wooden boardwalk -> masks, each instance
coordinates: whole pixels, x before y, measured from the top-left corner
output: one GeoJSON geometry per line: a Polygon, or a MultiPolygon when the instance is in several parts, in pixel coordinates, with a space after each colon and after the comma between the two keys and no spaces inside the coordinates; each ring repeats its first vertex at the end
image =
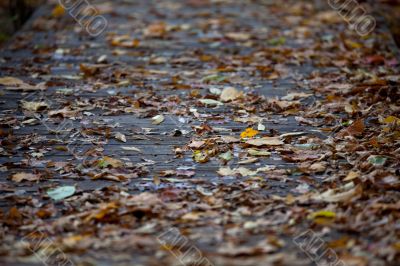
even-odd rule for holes
{"type": "MultiPolygon", "coordinates": [[[[345,109],[330,107],[328,99],[351,97],[351,85],[376,87],[363,82],[378,72],[393,106],[398,106],[398,75],[397,50],[383,21],[378,17],[375,32],[367,37],[358,36],[325,1],[232,1],[114,0],[116,1],[89,1],[107,19],[108,27],[99,37],[92,37],[70,15],[51,4],[42,6],[28,23],[0,53],[0,131],[1,143],[0,150],[1,232],[0,260],[9,265],[42,263],[19,245],[22,237],[39,229],[75,265],[164,265],[180,265],[171,252],[161,247],[156,235],[175,227],[215,265],[312,265],[306,254],[293,243],[293,238],[308,228],[322,233],[324,227],[322,222],[309,225],[308,212],[333,208],[327,203],[292,203],[302,194],[342,187],[338,176],[346,176],[349,170],[345,157],[333,151],[327,140],[344,128],[345,109]],[[241,133],[251,126],[259,131],[257,136],[280,137],[286,146],[264,148],[271,156],[249,156],[246,139],[240,140],[241,133]],[[76,186],[74,196],[55,202],[46,194],[49,189],[62,186],[76,186]],[[219,93],[232,86],[243,95],[224,102],[219,93]],[[220,174],[227,167],[232,170],[244,167],[236,173],[220,174]],[[15,174],[22,174],[24,180],[16,182],[15,174]],[[221,160],[222,153],[232,158],[221,160]]],[[[335,250],[348,265],[367,265],[374,262],[384,265],[397,265],[400,249],[379,253],[367,254],[369,241],[383,248],[399,242],[398,229],[390,219],[399,215],[397,203],[397,214],[392,213],[382,233],[391,231],[388,242],[380,234],[374,235],[341,225],[327,226],[321,237],[333,247],[333,240],[348,237],[348,231],[354,230],[347,247],[338,245],[335,250]]],[[[386,201],[399,200],[399,194],[392,190],[386,201]]],[[[393,152],[388,163],[395,172],[396,156],[393,152]]],[[[374,121],[365,120],[366,126],[373,127],[374,121]]],[[[357,120],[357,110],[349,120],[357,120]]]]}

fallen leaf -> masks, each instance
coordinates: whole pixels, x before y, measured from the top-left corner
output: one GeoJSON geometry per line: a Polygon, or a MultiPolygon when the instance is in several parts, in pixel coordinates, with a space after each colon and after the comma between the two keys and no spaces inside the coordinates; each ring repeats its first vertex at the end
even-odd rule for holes
{"type": "Polygon", "coordinates": [[[199,101],[203,104],[207,105],[208,106],[219,106],[223,105],[223,103],[212,99],[200,99],[199,101]]]}
{"type": "Polygon", "coordinates": [[[271,244],[266,241],[268,240],[263,240],[250,246],[241,244],[235,245],[231,242],[229,242],[226,244],[220,246],[217,251],[219,255],[220,254],[227,256],[235,257],[244,256],[252,256],[271,253],[277,250],[278,247],[271,244]]]}
{"type": "Polygon", "coordinates": [[[203,147],[206,143],[205,141],[193,141],[187,146],[190,148],[195,149],[199,149],[203,147]]]}
{"type": "Polygon", "coordinates": [[[63,6],[60,4],[58,4],[52,11],[52,16],[56,18],[58,18],[64,15],[65,14],[65,10],[63,6]]]}
{"type": "Polygon", "coordinates": [[[40,175],[36,174],[28,173],[20,172],[22,173],[19,173],[12,175],[11,180],[19,183],[23,181],[38,181],[40,179],[40,175]]]}
{"type": "Polygon", "coordinates": [[[386,163],[387,159],[386,157],[377,155],[372,155],[368,157],[367,161],[375,166],[382,166],[386,163]]]}
{"type": "Polygon", "coordinates": [[[240,139],[237,138],[232,136],[221,136],[221,140],[225,143],[229,144],[232,143],[236,143],[240,142],[240,139]]]}
{"type": "Polygon", "coordinates": [[[286,38],[282,36],[283,37],[279,37],[275,38],[269,40],[268,43],[270,45],[276,46],[285,44],[286,40],[286,38]]]}
{"type": "Polygon", "coordinates": [[[225,34],[226,37],[235,41],[245,41],[250,39],[251,35],[247,33],[239,32],[230,32],[225,34]]]}
{"type": "Polygon", "coordinates": [[[59,116],[65,118],[75,118],[77,115],[78,111],[74,110],[69,110],[69,109],[65,107],[66,108],[55,110],[49,111],[48,114],[49,117],[54,117],[59,116]]]}
{"type": "Polygon", "coordinates": [[[325,171],[327,167],[325,162],[316,162],[312,164],[309,167],[309,168],[312,172],[319,173],[320,173],[325,171]]]}
{"type": "Polygon", "coordinates": [[[157,115],[153,117],[152,120],[152,124],[157,125],[161,124],[165,119],[163,115],[157,115]]]}
{"type": "Polygon", "coordinates": [[[221,95],[222,92],[219,88],[215,88],[213,87],[209,89],[210,93],[216,95],[221,95]]]}
{"type": "Polygon", "coordinates": [[[123,134],[119,132],[118,131],[115,135],[115,137],[116,139],[121,141],[122,142],[126,143],[127,139],[126,141],[126,136],[123,134]]]}
{"type": "Polygon", "coordinates": [[[302,93],[289,93],[289,94],[281,98],[283,100],[287,101],[291,101],[303,98],[306,98],[311,96],[314,94],[302,93]]]}
{"type": "Polygon", "coordinates": [[[347,176],[342,180],[346,182],[348,181],[351,181],[359,177],[359,173],[351,171],[350,171],[347,176]]]}
{"type": "Polygon", "coordinates": [[[195,171],[185,170],[177,170],[176,173],[177,176],[182,177],[191,177],[195,175],[196,173],[195,171]]]}
{"type": "Polygon", "coordinates": [[[207,152],[205,151],[201,151],[198,150],[194,151],[193,155],[193,159],[197,162],[201,163],[205,163],[209,161],[209,157],[207,152]]]}
{"type": "Polygon", "coordinates": [[[233,170],[229,167],[222,167],[224,168],[220,168],[217,172],[219,175],[224,176],[233,176],[237,174],[238,173],[234,170],[233,170]]]}
{"type": "Polygon", "coordinates": [[[42,111],[50,107],[49,106],[46,102],[27,101],[22,101],[22,108],[28,111],[34,111],[32,112],[42,111]]]}
{"type": "Polygon", "coordinates": [[[233,156],[231,151],[228,151],[219,155],[219,158],[225,161],[229,161],[232,160],[233,156]]]}
{"type": "Polygon", "coordinates": [[[262,137],[264,138],[252,139],[246,141],[246,144],[254,146],[277,146],[284,145],[284,142],[278,137],[262,137]]]}
{"type": "Polygon", "coordinates": [[[240,136],[242,139],[247,138],[251,138],[255,136],[260,132],[251,128],[248,128],[240,134],[240,136]]]}
{"type": "Polygon", "coordinates": [[[253,149],[248,149],[247,151],[249,155],[254,156],[270,156],[271,154],[271,152],[265,150],[253,149]]]}
{"type": "MultiPolygon", "coordinates": [[[[283,159],[290,162],[298,162],[313,161],[323,158],[323,154],[319,154],[314,150],[310,150],[304,149],[302,150],[293,150],[293,152],[287,154],[283,152],[281,154],[282,159],[283,159]]],[[[306,168],[307,170],[311,164],[308,162],[308,164],[303,166],[302,168],[306,168]]]]}
{"type": "Polygon", "coordinates": [[[331,211],[325,210],[321,210],[323,211],[318,211],[310,214],[308,217],[309,219],[322,218],[331,218],[331,219],[336,217],[336,213],[335,213],[331,211]]]}
{"type": "Polygon", "coordinates": [[[227,87],[225,88],[224,88],[220,96],[221,101],[226,102],[235,100],[241,97],[243,93],[239,91],[235,88],[233,87],[227,87]]]}
{"type": "Polygon", "coordinates": [[[115,37],[111,39],[111,45],[113,46],[127,48],[135,48],[139,46],[140,45],[140,41],[136,39],[131,38],[129,35],[122,35],[118,36],[115,36],[115,37]]]}
{"type": "Polygon", "coordinates": [[[198,191],[201,195],[206,196],[211,196],[214,194],[211,192],[206,190],[204,187],[200,186],[196,186],[196,191],[198,191]]]}
{"type": "Polygon", "coordinates": [[[257,128],[257,130],[261,131],[265,131],[266,128],[265,125],[261,124],[263,123],[258,123],[257,128]]]}
{"type": "Polygon", "coordinates": [[[249,169],[244,167],[240,167],[235,170],[240,173],[240,175],[244,177],[248,176],[252,176],[257,174],[258,172],[257,170],[255,171],[249,169]]]}
{"type": "Polygon", "coordinates": [[[113,168],[118,168],[123,166],[124,164],[123,162],[117,159],[112,158],[107,156],[106,155],[103,159],[98,162],[98,167],[102,168],[106,168],[111,166],[113,168]]]}
{"type": "Polygon", "coordinates": [[[326,191],[313,197],[316,200],[318,200],[326,202],[346,202],[357,198],[362,195],[362,190],[361,186],[357,186],[355,187],[344,191],[329,189],[326,191]]]}
{"type": "Polygon", "coordinates": [[[239,165],[250,164],[252,164],[260,160],[257,158],[246,158],[248,159],[244,159],[238,162],[239,165]]]}
{"type": "Polygon", "coordinates": [[[121,149],[127,151],[135,151],[141,153],[142,153],[142,150],[136,147],[132,146],[122,146],[121,149]]]}
{"type": "Polygon", "coordinates": [[[338,137],[343,137],[349,135],[355,136],[359,136],[362,135],[365,129],[364,120],[362,119],[358,119],[349,126],[349,127],[342,130],[338,133],[338,137]]]}
{"type": "Polygon", "coordinates": [[[9,86],[19,86],[25,84],[27,84],[23,82],[23,81],[17,78],[11,77],[2,77],[4,78],[0,78],[0,85],[9,86]]]}
{"type": "Polygon", "coordinates": [[[156,186],[160,185],[161,181],[160,182],[160,177],[156,175],[153,177],[153,182],[156,186]]]}
{"type": "Polygon", "coordinates": [[[51,189],[47,191],[48,196],[50,196],[53,200],[58,201],[67,198],[71,196],[75,193],[76,189],[74,186],[64,186],[52,189],[51,189]]]}
{"type": "Polygon", "coordinates": [[[285,133],[280,135],[279,137],[283,139],[290,137],[294,137],[301,136],[307,134],[306,132],[288,132],[290,133],[285,133]]]}
{"type": "Polygon", "coordinates": [[[162,170],[164,171],[160,171],[159,175],[163,177],[167,177],[176,175],[176,171],[174,170],[162,170]]]}
{"type": "Polygon", "coordinates": [[[389,124],[396,123],[398,125],[400,125],[400,119],[394,116],[390,116],[386,117],[383,121],[383,123],[389,124]]]}
{"type": "Polygon", "coordinates": [[[158,22],[150,25],[143,31],[144,36],[149,37],[163,37],[167,32],[167,27],[166,23],[162,22],[158,22]]]}

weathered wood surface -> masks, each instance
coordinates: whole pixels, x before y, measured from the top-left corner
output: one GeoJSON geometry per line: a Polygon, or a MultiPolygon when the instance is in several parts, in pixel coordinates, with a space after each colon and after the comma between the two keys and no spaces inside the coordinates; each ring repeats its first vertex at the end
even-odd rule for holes
{"type": "MultiPolygon", "coordinates": [[[[321,117],[308,118],[315,126],[299,122],[294,116],[302,116],[322,98],[311,89],[307,79],[320,74],[335,76],[342,66],[329,64],[341,56],[340,49],[322,48],[321,39],[338,39],[348,26],[340,21],[332,25],[323,24],[323,12],[333,12],[324,1],[274,1],[116,1],[90,1],[103,12],[109,24],[106,32],[98,37],[91,37],[67,14],[56,18],[51,15],[54,5],[43,5],[30,21],[0,53],[0,72],[2,77],[11,76],[33,85],[45,82],[46,89],[39,93],[12,91],[3,86],[0,92],[0,116],[2,148],[0,163],[1,208],[5,214],[14,206],[21,207],[26,201],[17,202],[20,197],[40,198],[46,188],[62,185],[75,185],[80,193],[107,190],[112,186],[118,186],[127,194],[138,194],[145,191],[158,193],[168,188],[182,189],[191,193],[200,185],[210,189],[225,185],[251,183],[246,177],[221,177],[216,172],[224,165],[216,156],[204,164],[193,162],[193,152],[185,147],[193,139],[224,136],[238,137],[244,129],[257,123],[233,121],[240,114],[248,118],[255,114],[261,117],[269,135],[277,135],[293,132],[302,132],[323,140],[329,136],[323,128],[336,126],[332,123],[326,125],[321,117]],[[249,94],[261,96],[265,99],[281,98],[292,92],[315,93],[312,97],[301,99],[296,112],[289,115],[271,110],[258,110],[263,101],[255,101],[256,109],[240,113],[241,108],[229,103],[219,107],[209,107],[199,104],[198,99],[210,94],[209,89],[233,86],[249,94]],[[120,182],[92,179],[89,171],[61,170],[47,167],[49,162],[65,162],[71,167],[101,159],[105,156],[121,159],[132,164],[141,164],[149,170],[143,175],[120,182]],[[49,111],[67,107],[78,112],[73,118],[48,117],[47,111],[39,113],[40,119],[20,108],[22,101],[44,100],[50,104],[49,111]],[[27,171],[48,172],[48,176],[39,182],[15,184],[9,177],[14,173],[27,171]],[[136,48],[115,47],[109,44],[115,36],[126,34],[141,41],[136,48]],[[158,37],[143,37],[143,31],[147,26],[160,21],[173,28],[158,37]],[[102,66],[95,74],[84,77],[79,64],[96,64],[99,57],[107,55],[106,66],[102,66]],[[166,170],[195,171],[193,176],[161,176],[166,170]],[[209,125],[214,131],[196,135],[195,126],[209,125]],[[152,124],[151,117],[162,113],[166,120],[159,125],[152,124]],[[224,76],[226,80],[205,82],[204,78],[212,74],[224,76]],[[250,33],[251,37],[236,36],[236,40],[223,35],[232,32],[250,33]],[[119,131],[128,138],[125,144],[111,136],[119,131]],[[67,131],[54,135],[64,121],[68,121],[67,131]],[[257,70],[257,66],[273,67],[265,73],[257,70]],[[138,148],[141,152],[122,150],[131,146],[138,148]],[[270,39],[284,37],[285,41],[273,43],[270,39]],[[98,150],[87,157],[82,150],[98,150]],[[190,112],[194,107],[201,116],[197,118],[190,112]],[[28,119],[36,119],[35,125],[24,124],[28,119]],[[176,156],[176,147],[184,150],[181,156],[176,156]],[[79,156],[74,156],[68,148],[73,147],[79,156]],[[159,175],[162,184],[153,183],[159,175]],[[142,107],[133,107],[140,99],[142,107]]],[[[286,241],[282,253],[271,255],[255,252],[252,257],[223,258],[213,253],[221,244],[201,241],[201,235],[220,237],[228,233],[222,222],[213,228],[201,223],[191,228],[192,240],[217,265],[269,265],[275,263],[285,263],[286,255],[290,265],[296,261],[302,266],[311,263],[294,246],[286,232],[279,232],[286,241]]],[[[167,258],[146,247],[148,243],[138,244],[132,239],[136,246],[106,249],[95,254],[68,255],[79,262],[108,265],[125,262],[129,265],[158,265],[161,259],[169,266],[177,262],[171,257],[167,258]],[[133,253],[127,256],[123,249],[133,253]]],[[[253,170],[267,165],[276,167],[287,173],[284,178],[271,175],[263,190],[250,195],[262,202],[272,195],[287,196],[305,178],[297,173],[297,163],[282,159],[272,148],[270,157],[262,157],[255,163],[243,166],[253,170]]],[[[378,23],[377,34],[383,40],[376,49],[395,53],[393,42],[384,23],[378,23]]],[[[310,174],[306,179],[316,188],[336,169],[343,159],[338,158],[330,171],[323,174],[310,174]]],[[[254,243],[278,230],[269,229],[248,238],[249,243],[254,243]]],[[[226,195],[226,202],[236,200],[235,191],[226,195]]],[[[228,165],[235,167],[240,159],[236,156],[228,165]]],[[[63,211],[62,203],[55,206],[63,211]]],[[[231,223],[236,223],[232,212],[231,223]]],[[[48,197],[42,203],[50,204],[48,197]]],[[[169,226],[162,225],[160,232],[169,226]]]]}

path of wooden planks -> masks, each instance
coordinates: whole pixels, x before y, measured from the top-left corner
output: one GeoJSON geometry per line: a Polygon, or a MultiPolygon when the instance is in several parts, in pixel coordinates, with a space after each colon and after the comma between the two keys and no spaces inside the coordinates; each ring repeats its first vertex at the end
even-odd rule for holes
{"type": "MultiPolygon", "coordinates": [[[[107,30],[98,37],[91,37],[67,14],[54,17],[54,5],[49,4],[41,7],[27,24],[0,53],[0,77],[16,77],[33,86],[43,83],[44,91],[24,92],[1,87],[0,112],[1,136],[0,171],[1,207],[5,214],[15,205],[31,204],[19,197],[40,198],[45,189],[59,185],[75,185],[80,193],[99,191],[118,185],[127,193],[138,194],[144,191],[152,192],[170,187],[189,190],[201,185],[212,187],[246,181],[245,177],[225,178],[217,174],[222,162],[215,158],[204,164],[194,162],[191,150],[184,147],[193,139],[200,138],[196,131],[207,125],[214,129],[202,137],[237,136],[255,122],[235,122],[240,107],[230,106],[210,107],[199,104],[197,99],[210,94],[210,89],[233,86],[247,93],[261,96],[266,99],[281,98],[291,93],[313,93],[305,78],[322,73],[327,75],[336,73],[338,68],[327,64],[314,64],[308,53],[310,46],[320,50],[320,40],[339,37],[348,25],[340,21],[333,25],[323,25],[323,12],[333,12],[323,0],[313,5],[305,1],[157,1],[141,0],[133,1],[115,0],[111,1],[91,1],[94,7],[101,11],[109,23],[107,30]],[[83,167],[78,171],[70,169],[91,160],[101,159],[105,156],[117,158],[133,165],[141,165],[148,170],[138,177],[119,182],[101,179],[93,180],[90,171],[83,167]],[[49,173],[41,182],[16,184],[9,177],[15,172],[30,172],[49,173]],[[49,103],[47,110],[33,113],[22,109],[22,101],[40,101],[49,103]],[[116,36],[127,36],[129,48],[112,44],[116,36]],[[153,124],[151,118],[161,113],[165,119],[160,125],[153,124]],[[181,176],[161,176],[171,170],[184,172],[181,176]],[[126,143],[113,137],[118,132],[126,136],[126,143]],[[48,111],[68,110],[50,117],[48,111]],[[55,134],[67,120],[66,130],[55,134]],[[122,147],[136,147],[142,152],[127,150],[122,147]],[[49,167],[49,163],[60,163],[60,168],[49,167]],[[182,155],[175,152],[178,147],[182,149],[182,155]],[[92,152],[88,158],[82,151],[92,152]],[[304,21],[305,16],[313,16],[310,20],[304,21]],[[193,170],[194,176],[184,176],[193,170]],[[71,154],[70,147],[74,148],[75,154],[71,154]],[[145,37],[146,29],[152,31],[145,37]],[[195,118],[193,112],[201,115],[195,118]]],[[[319,99],[320,95],[300,99],[298,114],[288,115],[268,111],[262,114],[264,126],[274,135],[301,131],[325,140],[328,136],[321,128],[299,122],[294,116],[300,116],[319,99]]],[[[285,196],[298,185],[298,176],[294,175],[284,181],[271,179],[263,194],[285,196]]],[[[282,159],[276,152],[269,157],[260,158],[258,162],[245,166],[254,169],[267,165],[289,170],[296,168],[296,164],[282,159]]],[[[222,261],[218,265],[260,265],[250,259],[222,261]]],[[[156,265],[157,261],[137,256],[130,265],[156,265]]],[[[384,24],[379,22],[377,31],[384,36],[390,36],[384,24]]],[[[336,50],[325,54],[329,58],[340,57],[340,52],[336,50]]],[[[385,46],[395,49],[392,39],[387,37],[385,46]]],[[[247,110],[243,117],[249,118],[258,111],[247,110]]],[[[212,252],[212,247],[198,245],[207,252],[212,252]]],[[[110,259],[95,255],[97,262],[110,259]]],[[[229,165],[235,165],[240,159],[234,158],[229,165]]],[[[315,119],[316,124],[324,125],[322,121],[315,119]]],[[[50,203],[48,198],[42,202],[50,203]]]]}

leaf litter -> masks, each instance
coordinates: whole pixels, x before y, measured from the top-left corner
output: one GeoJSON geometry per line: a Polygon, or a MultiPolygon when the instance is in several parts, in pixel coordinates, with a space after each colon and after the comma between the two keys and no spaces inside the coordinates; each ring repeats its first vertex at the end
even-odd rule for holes
{"type": "Polygon", "coordinates": [[[168,1],[150,3],[146,1],[105,1],[98,7],[109,20],[120,19],[122,23],[112,23],[103,39],[90,38],[78,30],[66,27],[67,17],[59,7],[50,5],[50,15],[36,18],[13,42],[8,52],[21,50],[33,56],[17,60],[2,52],[0,57],[8,63],[1,65],[0,167],[3,207],[0,213],[3,241],[0,250],[6,262],[27,261],[32,252],[18,240],[37,229],[47,233],[55,246],[80,265],[101,261],[107,256],[105,264],[116,265],[119,258],[133,265],[177,264],[175,258],[157,242],[157,236],[173,227],[177,228],[215,265],[311,265],[301,249],[293,245],[294,238],[310,228],[317,233],[346,265],[395,265],[400,258],[400,244],[398,222],[400,206],[399,152],[400,146],[399,89],[400,83],[399,64],[384,31],[377,31],[363,39],[350,30],[344,30],[336,12],[324,10],[306,1],[283,1],[276,3],[265,1],[168,1]],[[58,38],[44,40],[35,32],[51,30],[58,38]],[[271,29],[265,14],[278,25],[271,29]]]}

